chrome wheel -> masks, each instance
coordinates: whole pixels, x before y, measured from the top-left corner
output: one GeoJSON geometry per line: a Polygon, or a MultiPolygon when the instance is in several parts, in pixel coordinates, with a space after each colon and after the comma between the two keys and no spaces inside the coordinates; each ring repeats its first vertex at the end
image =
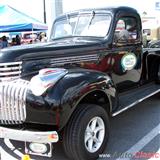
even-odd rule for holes
{"type": "Polygon", "coordinates": [[[105,127],[103,119],[100,117],[95,117],[91,119],[86,128],[85,133],[84,140],[85,146],[88,152],[93,153],[97,151],[98,151],[102,144],[104,140],[105,134],[105,127]]]}

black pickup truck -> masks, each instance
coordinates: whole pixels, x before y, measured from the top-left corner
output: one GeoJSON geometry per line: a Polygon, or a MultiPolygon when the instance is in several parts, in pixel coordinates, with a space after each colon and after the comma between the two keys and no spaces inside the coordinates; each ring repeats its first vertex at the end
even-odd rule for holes
{"type": "Polygon", "coordinates": [[[69,159],[82,160],[96,159],[103,151],[107,144],[109,133],[109,118],[114,116],[132,107],[138,103],[155,94],[160,92],[160,49],[143,49],[142,43],[141,20],[139,15],[135,9],[127,7],[115,7],[111,8],[91,9],[81,10],[65,14],[57,18],[54,22],[51,35],[49,42],[16,47],[11,47],[0,51],[0,138],[7,138],[13,140],[25,142],[25,150],[27,154],[33,154],[41,156],[51,156],[52,144],[58,142],[59,140],[63,142],[64,149],[69,159]]]}

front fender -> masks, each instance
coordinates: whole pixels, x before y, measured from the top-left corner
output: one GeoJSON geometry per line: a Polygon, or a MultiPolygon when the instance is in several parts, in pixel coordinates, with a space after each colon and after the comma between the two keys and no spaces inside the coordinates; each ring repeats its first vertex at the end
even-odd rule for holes
{"type": "Polygon", "coordinates": [[[55,99],[60,99],[59,114],[59,118],[58,123],[59,129],[63,128],[66,124],[79,103],[83,97],[89,93],[97,90],[100,91],[104,92],[108,97],[110,102],[110,105],[114,100],[112,99],[116,98],[116,91],[113,83],[110,77],[104,73],[91,70],[82,69],[78,69],[70,71],[69,71],[52,89],[51,88],[48,95],[49,97],[50,95],[50,100],[52,96],[54,100],[56,96],[57,97],[60,97],[55,99]]]}

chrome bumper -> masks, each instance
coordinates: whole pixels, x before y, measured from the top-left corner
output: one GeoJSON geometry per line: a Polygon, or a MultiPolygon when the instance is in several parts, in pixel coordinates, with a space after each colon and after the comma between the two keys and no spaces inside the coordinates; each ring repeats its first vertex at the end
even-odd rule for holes
{"type": "Polygon", "coordinates": [[[10,139],[13,140],[26,142],[30,142],[47,143],[54,143],[58,142],[59,138],[58,133],[56,131],[40,132],[33,131],[21,130],[11,129],[3,127],[0,127],[0,138],[10,139]]]}

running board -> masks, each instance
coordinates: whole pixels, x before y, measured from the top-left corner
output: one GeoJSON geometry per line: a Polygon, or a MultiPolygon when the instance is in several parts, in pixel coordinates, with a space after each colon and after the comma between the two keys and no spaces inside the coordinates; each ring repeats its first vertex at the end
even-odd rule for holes
{"type": "Polygon", "coordinates": [[[134,90],[131,92],[126,93],[120,96],[119,99],[119,110],[112,114],[112,116],[115,116],[123,112],[137,104],[150,97],[159,92],[160,92],[160,85],[156,84],[148,84],[150,85],[146,85],[134,90]]]}

